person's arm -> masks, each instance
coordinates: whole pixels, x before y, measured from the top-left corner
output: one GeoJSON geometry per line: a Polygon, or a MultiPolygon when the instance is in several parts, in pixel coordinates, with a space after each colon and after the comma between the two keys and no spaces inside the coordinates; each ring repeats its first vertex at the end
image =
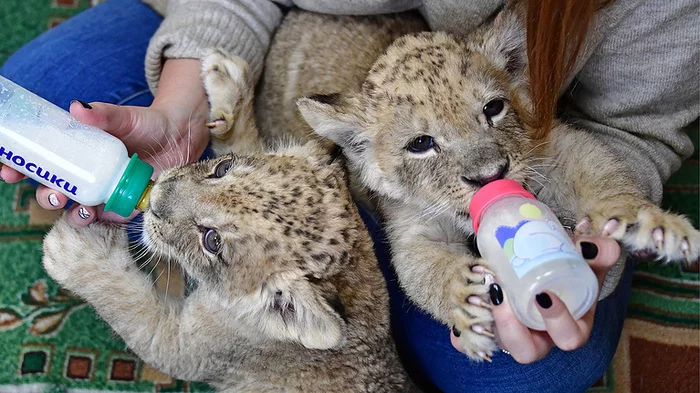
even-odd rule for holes
{"type": "MultiPolygon", "coordinates": [[[[661,202],[664,182],[679,168],[682,160],[692,154],[693,145],[683,128],[697,118],[700,111],[699,81],[697,69],[700,57],[697,39],[700,29],[694,19],[699,9],[695,0],[684,0],[662,4],[645,2],[630,9],[630,1],[621,0],[608,7],[621,7],[610,12],[628,8],[622,17],[611,27],[606,30],[604,36],[576,76],[572,89],[563,96],[564,120],[599,140],[625,161],[639,190],[656,205],[661,202]]],[[[617,275],[612,273],[603,287],[601,298],[607,296],[616,287],[617,275]]]]}
{"type": "MultiPolygon", "coordinates": [[[[603,39],[577,75],[572,88],[563,98],[565,120],[590,132],[628,161],[639,186],[654,203],[661,203],[663,184],[680,166],[682,160],[692,154],[693,144],[683,129],[700,115],[699,76],[697,66],[700,62],[700,51],[697,40],[700,30],[695,18],[698,12],[698,2],[693,0],[660,3],[644,2],[629,12],[613,27],[606,31],[603,39]]],[[[620,0],[620,6],[625,8],[630,1],[620,0]]]]}
{"type": "MultiPolygon", "coordinates": [[[[276,3],[270,0],[170,0],[165,9],[164,20],[149,44],[145,63],[147,80],[152,91],[156,91],[160,81],[162,69],[165,59],[174,59],[185,58],[200,59],[207,49],[217,48],[242,58],[250,65],[255,81],[261,75],[265,55],[269,47],[273,32],[282,21],[282,12],[276,3]]],[[[155,10],[162,10],[164,3],[150,1],[155,10]]]]}
{"type": "MultiPolygon", "coordinates": [[[[153,104],[149,108],[116,106],[104,103],[90,103],[86,107],[76,102],[71,107],[71,114],[79,120],[107,131],[120,138],[131,152],[136,152],[154,166],[156,175],[165,168],[197,160],[205,149],[209,139],[209,132],[205,126],[209,113],[209,106],[200,76],[201,68],[199,59],[207,49],[216,47],[237,55],[248,61],[258,78],[262,68],[262,60],[269,45],[271,34],[281,20],[281,11],[273,2],[264,0],[184,0],[168,2],[165,20],[151,41],[146,60],[146,74],[155,97],[153,104]]],[[[74,205],[68,212],[68,222],[77,227],[85,226],[97,219],[124,221],[112,213],[104,213],[101,207],[95,207],[74,205]]],[[[48,210],[62,209],[68,201],[67,197],[42,186],[37,191],[36,197],[40,206],[48,210]]],[[[8,182],[19,181],[23,176],[9,168],[2,168],[0,176],[8,182]]],[[[157,9],[166,4],[162,1],[151,5],[157,9]]]]}
{"type": "MultiPolygon", "coordinates": [[[[209,114],[209,105],[200,77],[200,61],[192,59],[170,59],[164,63],[160,86],[153,103],[150,107],[119,106],[105,103],[93,102],[84,106],[76,101],[70,106],[71,113],[76,119],[104,130],[120,138],[125,144],[131,153],[136,153],[155,168],[155,175],[166,168],[197,160],[202,154],[209,140],[209,130],[205,127],[209,114]]],[[[67,214],[67,222],[76,227],[82,227],[97,219],[113,221],[125,221],[114,213],[105,213],[100,206],[83,206],[73,205],[67,214]]],[[[40,185],[35,196],[40,206],[49,210],[62,209],[68,201],[67,196],[40,185]]]]}

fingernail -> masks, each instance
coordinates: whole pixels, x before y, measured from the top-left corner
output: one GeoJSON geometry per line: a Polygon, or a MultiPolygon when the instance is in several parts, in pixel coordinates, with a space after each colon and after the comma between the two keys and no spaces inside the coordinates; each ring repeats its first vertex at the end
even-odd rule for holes
{"type": "Polygon", "coordinates": [[[76,99],[72,101],[71,100],[71,105],[73,102],[77,102],[83,106],[84,108],[89,109],[94,109],[89,104],[81,100],[76,99]]]}
{"type": "Polygon", "coordinates": [[[58,207],[60,203],[56,195],[57,194],[51,193],[48,197],[49,204],[55,207],[58,207]]]}
{"type": "Polygon", "coordinates": [[[81,219],[87,220],[91,216],[90,214],[85,208],[81,206],[78,210],[78,214],[81,219]]]}
{"type": "Polygon", "coordinates": [[[539,305],[543,308],[547,309],[552,306],[552,301],[549,295],[545,293],[541,293],[537,295],[536,296],[536,300],[539,305]]]}
{"type": "Polygon", "coordinates": [[[582,241],[581,243],[580,241],[581,252],[584,259],[591,260],[596,258],[599,252],[598,248],[596,244],[590,242],[582,241]]]}
{"type": "Polygon", "coordinates": [[[500,305],[503,301],[503,293],[501,288],[497,283],[496,285],[495,283],[490,285],[489,293],[491,301],[494,305],[500,305]]]}
{"type": "Polygon", "coordinates": [[[457,328],[453,326],[452,329],[452,331],[455,337],[460,337],[461,333],[457,328]]]}

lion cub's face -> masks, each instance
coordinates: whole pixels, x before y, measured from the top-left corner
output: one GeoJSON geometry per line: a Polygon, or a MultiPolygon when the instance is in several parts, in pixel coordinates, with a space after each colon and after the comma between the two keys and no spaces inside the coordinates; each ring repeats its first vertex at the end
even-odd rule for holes
{"type": "Polygon", "coordinates": [[[340,164],[328,162],[328,157],[308,157],[309,149],[298,148],[300,156],[269,154],[246,156],[228,155],[166,171],[157,180],[152,190],[150,204],[144,215],[144,242],[152,249],[174,259],[207,290],[213,292],[235,312],[243,313],[258,334],[267,332],[278,339],[300,340],[304,345],[315,348],[332,347],[340,342],[343,323],[337,291],[325,279],[338,273],[347,261],[351,242],[356,230],[351,214],[351,200],[345,184],[344,170],[340,164]]]}
{"type": "Polygon", "coordinates": [[[301,99],[299,105],[301,113],[318,134],[330,138],[341,146],[364,184],[381,195],[415,205],[430,214],[446,212],[463,221],[472,196],[484,184],[500,178],[509,178],[523,182],[526,177],[525,155],[531,152],[532,144],[523,124],[523,114],[527,105],[523,74],[525,70],[524,36],[515,16],[501,13],[491,25],[482,28],[463,41],[442,33],[424,33],[402,37],[391,45],[373,66],[360,91],[301,99]]]}

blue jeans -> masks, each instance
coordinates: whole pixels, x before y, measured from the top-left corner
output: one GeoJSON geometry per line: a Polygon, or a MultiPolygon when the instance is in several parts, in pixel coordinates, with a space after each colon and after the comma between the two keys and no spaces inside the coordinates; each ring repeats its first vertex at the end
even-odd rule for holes
{"type": "MultiPolygon", "coordinates": [[[[379,221],[360,205],[361,214],[374,239],[376,252],[390,291],[393,331],[401,357],[411,376],[428,391],[461,392],[511,392],[564,393],[583,392],[604,373],[615,352],[621,331],[630,292],[632,270],[629,265],[616,291],[609,297],[599,303],[592,335],[584,347],[570,353],[555,349],[544,359],[531,365],[521,365],[504,353],[496,353],[492,363],[474,363],[451,347],[448,329],[412,305],[398,287],[396,277],[389,264],[389,252],[379,221]]],[[[153,100],[144,77],[144,60],[148,41],[160,24],[162,18],[137,0],[110,0],[65,22],[29,43],[8,60],[0,71],[2,75],[66,109],[72,99],[109,102],[115,104],[148,106],[153,100]]]]}

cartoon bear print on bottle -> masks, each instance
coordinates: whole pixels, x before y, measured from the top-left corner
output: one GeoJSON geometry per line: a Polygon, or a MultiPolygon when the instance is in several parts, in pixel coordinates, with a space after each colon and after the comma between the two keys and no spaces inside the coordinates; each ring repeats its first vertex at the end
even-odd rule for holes
{"type": "Polygon", "coordinates": [[[558,223],[553,222],[546,218],[538,207],[530,203],[523,203],[518,210],[524,219],[514,226],[498,226],[494,235],[516,272],[520,277],[530,269],[529,263],[541,263],[545,261],[570,256],[579,257],[570,241],[562,231],[557,228],[558,223]]]}

